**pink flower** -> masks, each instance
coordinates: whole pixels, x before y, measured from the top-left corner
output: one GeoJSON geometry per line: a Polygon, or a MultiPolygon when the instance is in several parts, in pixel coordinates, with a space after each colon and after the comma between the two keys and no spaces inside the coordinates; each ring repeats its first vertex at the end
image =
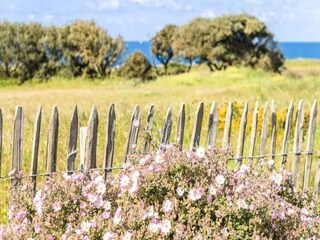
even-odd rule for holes
{"type": "Polygon", "coordinates": [[[83,233],[88,233],[89,232],[91,227],[91,223],[88,221],[83,221],[81,224],[81,229],[83,233]]]}
{"type": "Polygon", "coordinates": [[[200,199],[201,199],[201,198],[204,194],[204,189],[201,187],[197,189],[196,192],[196,196],[197,200],[200,199]]]}
{"type": "Polygon", "coordinates": [[[198,147],[196,150],[196,154],[198,158],[204,158],[205,156],[205,148],[203,147],[198,147]]]}
{"type": "Polygon", "coordinates": [[[85,209],[87,205],[85,202],[81,202],[80,205],[80,209],[85,209]]]}
{"type": "Polygon", "coordinates": [[[165,200],[162,205],[162,209],[164,213],[169,214],[171,214],[173,210],[173,203],[169,200],[165,200]]]}
{"type": "Polygon", "coordinates": [[[16,216],[16,218],[17,218],[22,221],[26,218],[27,214],[27,212],[23,210],[22,210],[18,212],[16,216]]]}
{"type": "Polygon", "coordinates": [[[115,233],[109,231],[107,232],[103,235],[103,240],[112,240],[117,238],[115,237],[117,237],[115,233]]]}
{"type": "Polygon", "coordinates": [[[195,201],[197,200],[196,193],[196,189],[190,189],[189,194],[188,196],[190,200],[195,201]]]}
{"type": "Polygon", "coordinates": [[[104,213],[103,211],[102,218],[105,219],[109,219],[110,217],[110,212],[105,211],[104,213]]]}
{"type": "Polygon", "coordinates": [[[60,202],[57,202],[53,203],[53,208],[54,212],[60,211],[62,207],[62,204],[60,202]]]}
{"type": "Polygon", "coordinates": [[[130,178],[128,176],[124,175],[121,177],[120,183],[120,187],[122,188],[125,188],[129,186],[130,184],[130,178]]]}
{"type": "Polygon", "coordinates": [[[126,232],[122,238],[122,240],[131,240],[132,238],[132,233],[130,232],[126,232]]]}
{"type": "Polygon", "coordinates": [[[106,189],[106,185],[102,182],[99,182],[97,186],[96,185],[96,190],[98,194],[102,194],[101,195],[105,193],[106,189]]]}
{"type": "Polygon", "coordinates": [[[87,195],[87,200],[92,203],[95,203],[97,201],[98,197],[96,194],[90,193],[87,195]]]}
{"type": "Polygon", "coordinates": [[[120,207],[118,207],[115,213],[113,221],[114,224],[117,225],[121,222],[122,218],[121,219],[121,214],[122,208],[120,207]]]}
{"type": "Polygon", "coordinates": [[[168,220],[163,220],[161,223],[161,232],[165,235],[166,235],[170,232],[171,228],[171,222],[168,220]]]}
{"type": "Polygon", "coordinates": [[[153,233],[157,233],[160,227],[160,225],[155,221],[151,221],[148,226],[148,231],[152,232],[153,233]]]}
{"type": "Polygon", "coordinates": [[[223,185],[225,183],[225,179],[223,175],[217,175],[215,179],[216,183],[219,185],[223,185]]]}
{"type": "Polygon", "coordinates": [[[140,123],[139,120],[136,119],[133,121],[133,125],[135,128],[139,128],[140,123]]]}
{"type": "Polygon", "coordinates": [[[215,187],[211,186],[209,188],[209,194],[212,195],[216,195],[217,191],[215,187]]]}
{"type": "Polygon", "coordinates": [[[176,190],[178,196],[183,196],[184,192],[184,189],[180,187],[179,186],[176,190]]]}

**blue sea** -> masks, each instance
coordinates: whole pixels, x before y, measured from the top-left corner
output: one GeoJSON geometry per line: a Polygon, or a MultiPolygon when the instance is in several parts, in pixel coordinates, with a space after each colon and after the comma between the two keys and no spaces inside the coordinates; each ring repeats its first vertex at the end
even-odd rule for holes
{"type": "MultiPolygon", "coordinates": [[[[282,51],[286,59],[301,59],[299,58],[308,59],[320,59],[320,42],[280,42],[279,47],[282,51]]],[[[151,51],[151,43],[148,41],[128,41],[127,43],[126,41],[127,49],[127,50],[122,60],[122,61],[127,58],[127,56],[134,52],[135,50],[139,50],[145,54],[150,61],[152,63],[159,64],[159,62],[152,56],[151,51]]]]}

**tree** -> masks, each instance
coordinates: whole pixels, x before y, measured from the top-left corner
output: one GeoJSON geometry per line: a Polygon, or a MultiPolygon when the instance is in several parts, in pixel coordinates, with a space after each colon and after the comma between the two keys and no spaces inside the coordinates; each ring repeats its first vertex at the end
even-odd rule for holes
{"type": "Polygon", "coordinates": [[[164,65],[165,74],[167,75],[167,65],[174,55],[174,52],[172,46],[174,38],[173,38],[177,28],[177,26],[169,24],[169,25],[165,26],[163,29],[156,33],[156,34],[151,40],[151,45],[152,43],[151,49],[152,53],[157,59],[160,63],[164,65]]]}
{"type": "Polygon", "coordinates": [[[186,59],[190,62],[203,63],[207,64],[211,71],[220,70],[232,65],[241,65],[255,67],[260,66],[262,59],[268,59],[268,69],[274,71],[280,71],[283,61],[283,56],[280,50],[278,50],[277,45],[272,34],[264,23],[260,22],[257,18],[246,14],[228,15],[212,19],[200,18],[195,19],[179,28],[174,37],[174,42],[173,47],[175,52],[186,59]]]}
{"type": "Polygon", "coordinates": [[[120,37],[113,39],[109,35],[106,30],[100,27],[94,21],[83,21],[79,20],[64,28],[66,37],[66,41],[64,44],[64,54],[67,64],[74,76],[78,76],[84,74],[92,78],[99,76],[103,77],[107,75],[107,69],[111,69],[119,58],[124,53],[125,47],[123,39],[120,37]]]}
{"type": "Polygon", "coordinates": [[[0,65],[2,68],[1,75],[6,78],[11,78],[12,76],[16,71],[19,65],[18,64],[18,51],[19,51],[17,39],[18,29],[18,24],[13,24],[7,21],[2,21],[0,24],[0,65]]]}
{"type": "Polygon", "coordinates": [[[130,55],[129,56],[124,62],[122,66],[120,67],[119,71],[119,75],[120,75],[129,79],[133,79],[138,78],[144,81],[148,79],[152,78],[151,73],[151,69],[152,67],[149,61],[143,53],[139,51],[136,51],[130,55]]]}

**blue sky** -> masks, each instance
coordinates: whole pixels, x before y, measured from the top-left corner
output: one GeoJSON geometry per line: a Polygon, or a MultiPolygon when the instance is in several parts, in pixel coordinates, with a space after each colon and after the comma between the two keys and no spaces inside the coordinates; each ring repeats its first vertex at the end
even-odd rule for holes
{"type": "Polygon", "coordinates": [[[74,1],[68,0],[0,0],[0,14],[1,18],[13,21],[36,21],[48,25],[54,24],[59,25],[70,23],[76,19],[87,19],[94,20],[100,25],[107,29],[112,36],[121,35],[127,40],[148,40],[159,30],[167,24],[172,23],[179,25],[183,24],[197,16],[210,17],[220,16],[229,13],[240,13],[245,12],[254,15],[266,23],[271,30],[275,35],[277,41],[297,41],[320,42],[320,0],[78,0],[74,1]]]}

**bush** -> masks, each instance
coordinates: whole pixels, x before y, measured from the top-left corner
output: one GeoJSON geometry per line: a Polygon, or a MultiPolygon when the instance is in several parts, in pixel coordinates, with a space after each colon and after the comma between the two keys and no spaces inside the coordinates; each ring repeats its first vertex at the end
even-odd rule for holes
{"type": "Polygon", "coordinates": [[[130,55],[129,56],[124,62],[123,64],[118,71],[119,75],[125,77],[129,79],[137,79],[137,78],[143,81],[148,80],[150,80],[154,78],[151,71],[152,67],[149,61],[143,53],[139,51],[136,51],[130,55]]]}
{"type": "Polygon", "coordinates": [[[109,176],[105,182],[102,176],[96,172],[75,174],[71,176],[66,175],[56,180],[50,179],[39,187],[33,199],[30,188],[24,185],[13,191],[10,212],[10,223],[0,229],[0,239],[25,239],[29,238],[44,239],[207,239],[320,239],[320,216],[316,209],[317,203],[309,193],[300,193],[293,187],[291,175],[287,172],[270,172],[267,167],[243,165],[237,173],[226,168],[228,154],[221,150],[212,150],[206,151],[200,146],[196,152],[184,151],[180,153],[176,147],[168,146],[163,149],[145,156],[132,156],[131,161],[124,165],[124,169],[120,174],[109,176]]]}

